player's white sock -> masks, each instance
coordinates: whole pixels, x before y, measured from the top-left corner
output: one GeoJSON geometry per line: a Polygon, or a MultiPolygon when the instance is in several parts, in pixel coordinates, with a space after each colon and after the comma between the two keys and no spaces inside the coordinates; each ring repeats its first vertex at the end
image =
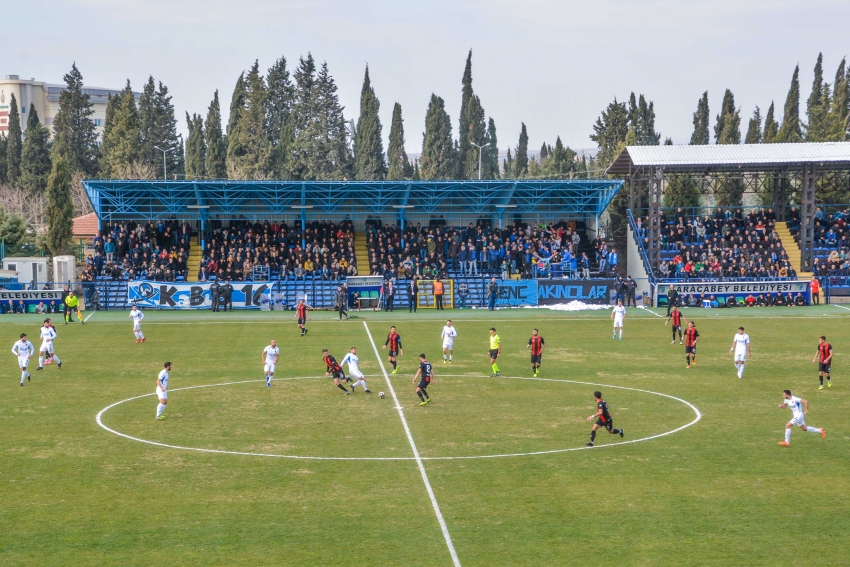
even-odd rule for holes
{"type": "Polygon", "coordinates": [[[620,328],[619,334],[619,338],[622,338],[623,334],[623,330],[621,329],[620,328]]]}
{"type": "Polygon", "coordinates": [[[61,364],[61,362],[59,358],[54,354],[52,358],[58,364],[56,365],[61,364]]]}
{"type": "Polygon", "coordinates": [[[28,374],[26,371],[22,371],[21,383],[23,384],[28,374]]]}
{"type": "Polygon", "coordinates": [[[449,356],[449,361],[452,361],[453,360],[453,356],[451,353],[449,356]]]}
{"type": "Polygon", "coordinates": [[[821,434],[821,430],[820,428],[816,428],[809,426],[807,429],[807,431],[812,433],[821,434]]]}
{"type": "Polygon", "coordinates": [[[448,360],[448,357],[445,353],[443,356],[444,360],[448,360]]]}
{"type": "Polygon", "coordinates": [[[166,407],[165,405],[160,403],[157,407],[156,417],[160,417],[164,411],[166,407]]]}
{"type": "Polygon", "coordinates": [[[43,367],[44,365],[44,356],[39,356],[39,367],[43,367]]]}
{"type": "Polygon", "coordinates": [[[366,385],[365,379],[360,378],[362,379],[358,380],[357,384],[360,384],[364,390],[368,389],[366,385]]]}
{"type": "Polygon", "coordinates": [[[145,338],[143,332],[139,331],[138,335],[140,339],[144,339],[145,338]]]}
{"type": "Polygon", "coordinates": [[[745,370],[745,365],[743,364],[742,363],[739,367],[739,373],[738,371],[739,378],[742,378],[745,370]]]}
{"type": "Polygon", "coordinates": [[[785,440],[790,443],[790,440],[792,431],[790,428],[786,428],[785,435],[785,440]]]}

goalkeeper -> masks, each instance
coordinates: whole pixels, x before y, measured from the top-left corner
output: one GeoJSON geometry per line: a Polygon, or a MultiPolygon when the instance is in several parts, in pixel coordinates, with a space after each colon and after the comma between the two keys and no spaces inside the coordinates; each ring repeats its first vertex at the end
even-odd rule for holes
{"type": "Polygon", "coordinates": [[[70,322],[71,316],[72,311],[76,311],[77,316],[81,324],[84,324],[83,318],[79,306],[79,300],[76,295],[74,291],[70,291],[64,301],[66,307],[65,312],[66,325],[70,322]]]}

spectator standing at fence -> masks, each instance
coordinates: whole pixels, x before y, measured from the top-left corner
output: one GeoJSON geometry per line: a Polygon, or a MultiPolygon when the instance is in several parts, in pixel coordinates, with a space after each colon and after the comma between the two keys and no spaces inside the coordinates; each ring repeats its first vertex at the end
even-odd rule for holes
{"type": "Polygon", "coordinates": [[[210,287],[211,301],[211,306],[212,312],[218,312],[219,310],[221,299],[222,287],[217,280],[212,283],[210,287]]]}
{"type": "Polygon", "coordinates": [[[459,271],[461,275],[466,274],[468,267],[468,251],[465,245],[461,244],[458,254],[459,271]]]}
{"type": "Polygon", "coordinates": [[[581,259],[582,279],[590,279],[590,262],[589,257],[583,251],[581,259]]]}
{"type": "Polygon", "coordinates": [[[339,286],[337,286],[337,291],[335,299],[336,306],[338,311],[338,320],[341,321],[344,314],[346,320],[350,318],[346,310],[348,301],[348,294],[342,285],[339,286]]]}
{"type": "Polygon", "coordinates": [[[459,303],[460,302],[459,308],[464,309],[469,292],[467,284],[463,281],[458,288],[459,303]]]}
{"type": "Polygon", "coordinates": [[[384,310],[388,312],[392,312],[394,308],[394,303],[395,287],[392,280],[388,279],[384,286],[384,300],[385,298],[384,310]]]}
{"type": "Polygon", "coordinates": [[[496,300],[497,300],[499,287],[497,283],[495,276],[488,285],[488,310],[493,311],[495,310],[496,300]]]}
{"type": "Polygon", "coordinates": [[[408,288],[409,312],[416,312],[418,307],[417,303],[419,288],[417,277],[413,277],[410,281],[408,288]]]}
{"type": "Polygon", "coordinates": [[[229,279],[221,289],[224,311],[226,312],[229,305],[231,312],[233,309],[232,296],[234,289],[229,279]]]}
{"type": "Polygon", "coordinates": [[[813,305],[820,305],[820,285],[818,280],[816,276],[811,279],[810,287],[812,302],[813,305]]]}
{"type": "Polygon", "coordinates": [[[443,300],[444,294],[444,285],[442,281],[438,278],[434,281],[433,286],[435,302],[435,308],[438,310],[444,310],[443,300]]]}
{"type": "Polygon", "coordinates": [[[626,287],[625,283],[620,275],[617,279],[614,285],[614,289],[616,294],[616,301],[621,302],[625,302],[626,287]]]}
{"type": "Polygon", "coordinates": [[[478,254],[473,244],[471,242],[469,245],[468,259],[469,271],[469,275],[478,275],[478,254]]]}
{"type": "Polygon", "coordinates": [[[608,263],[610,267],[610,273],[615,276],[617,273],[619,257],[615,249],[613,247],[607,257],[608,263]]]}

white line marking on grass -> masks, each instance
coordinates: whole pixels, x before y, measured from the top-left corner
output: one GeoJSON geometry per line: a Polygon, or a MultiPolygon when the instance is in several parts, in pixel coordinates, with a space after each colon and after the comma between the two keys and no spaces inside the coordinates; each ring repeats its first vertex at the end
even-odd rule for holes
{"type": "Polygon", "coordinates": [[[830,304],[832,305],[839,308],[850,311],[850,308],[844,307],[840,305],[836,304],[830,304]]]}
{"type": "Polygon", "coordinates": [[[393,387],[370,331],[365,320],[363,323],[377,359],[391,394],[396,404],[397,411],[416,461],[432,505],[436,515],[453,563],[454,567],[461,567],[461,565],[445,521],[428,478],[425,468],[411,433],[402,408],[393,387]]]}
{"type": "Polygon", "coordinates": [[[91,312],[84,320],[84,322],[88,321],[95,313],[96,312],[91,312]]]}
{"type": "MultiPolygon", "coordinates": [[[[122,400],[108,406],[97,414],[96,421],[100,427],[109,432],[130,440],[161,447],[189,451],[246,456],[308,460],[337,461],[414,461],[416,457],[327,457],[258,453],[211,449],[174,445],[138,438],[112,429],[102,423],[102,417],[105,412],[123,403],[147,397],[152,397],[156,393],[149,393],[122,400]]],[[[594,448],[613,447],[646,441],[670,435],[696,424],[702,416],[698,409],[687,401],[669,395],[642,389],[577,381],[541,378],[500,376],[501,379],[529,380],[587,385],[628,390],[666,397],[683,403],[695,412],[696,418],[689,423],[673,430],[647,437],[595,446],[594,448]]],[[[591,449],[588,447],[583,446],[570,448],[520,453],[461,456],[448,456],[420,457],[421,461],[432,460],[462,460],[519,457],[552,454],[591,449]]],[[[260,382],[265,380],[248,380],[242,381],[174,388],[169,391],[177,391],[260,382]]],[[[306,376],[302,377],[279,378],[280,381],[297,380],[323,379],[323,376],[306,376]]],[[[445,378],[451,377],[479,379],[481,375],[440,374],[445,378]]],[[[404,408],[397,403],[393,408],[400,411],[404,408]]]]}
{"type": "Polygon", "coordinates": [[[665,317],[661,315],[656,313],[648,308],[647,308],[643,306],[638,306],[637,309],[640,309],[650,313],[656,316],[657,317],[663,318],[665,317]]]}

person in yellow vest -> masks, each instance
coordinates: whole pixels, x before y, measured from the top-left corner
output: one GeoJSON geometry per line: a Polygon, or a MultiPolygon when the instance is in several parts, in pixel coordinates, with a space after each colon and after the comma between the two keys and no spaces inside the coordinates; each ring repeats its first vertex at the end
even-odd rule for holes
{"type": "Polygon", "coordinates": [[[433,291],[435,299],[435,306],[437,310],[444,310],[443,303],[444,286],[441,280],[439,278],[434,281],[433,286],[433,291]]]}
{"type": "Polygon", "coordinates": [[[81,312],[79,306],[79,300],[76,295],[74,291],[70,291],[65,299],[65,304],[67,308],[65,315],[66,321],[66,326],[71,318],[71,312],[76,311],[77,316],[82,325],[84,323],[81,312]]]}

